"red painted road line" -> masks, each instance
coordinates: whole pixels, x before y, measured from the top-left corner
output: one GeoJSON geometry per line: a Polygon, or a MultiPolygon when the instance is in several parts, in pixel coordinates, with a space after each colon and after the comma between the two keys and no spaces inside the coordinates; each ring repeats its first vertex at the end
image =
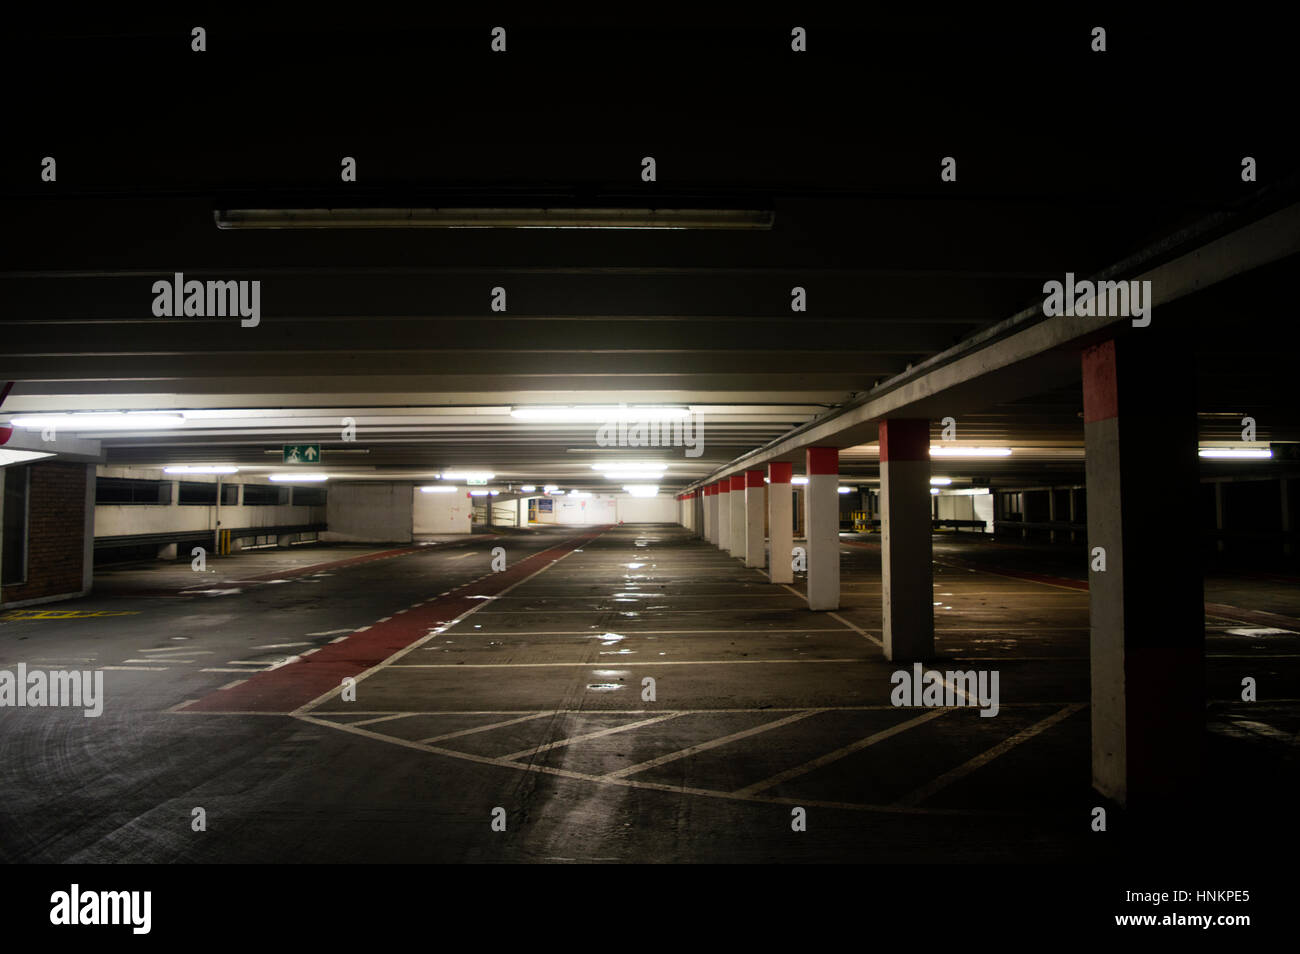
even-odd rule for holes
{"type": "Polygon", "coordinates": [[[232,689],[215,691],[178,711],[197,712],[291,712],[340,685],[344,677],[355,677],[427,635],[431,629],[445,625],[485,601],[474,597],[494,596],[600,535],[606,528],[602,527],[527,557],[509,569],[465,587],[461,592],[440,597],[336,643],[329,643],[311,655],[274,670],[259,672],[232,689]]]}

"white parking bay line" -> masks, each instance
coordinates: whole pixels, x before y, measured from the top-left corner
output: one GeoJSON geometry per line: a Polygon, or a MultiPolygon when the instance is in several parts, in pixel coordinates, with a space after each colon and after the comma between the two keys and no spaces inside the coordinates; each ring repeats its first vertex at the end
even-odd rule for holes
{"type": "Polygon", "coordinates": [[[952,708],[938,708],[874,734],[812,760],[740,789],[733,793],[739,796],[753,795],[789,780],[812,771],[907,730],[915,726],[950,712],[952,708]]]}
{"type": "Polygon", "coordinates": [[[828,616],[841,622],[860,635],[883,648],[883,641],[879,638],[872,635],[835,612],[828,612],[828,616]]]}
{"type": "Polygon", "coordinates": [[[512,761],[525,757],[539,754],[557,748],[657,723],[678,717],[683,712],[670,712],[655,717],[576,736],[571,737],[498,757],[504,761],[512,761]]]}
{"type": "Polygon", "coordinates": [[[803,710],[795,714],[702,743],[609,773],[604,778],[620,778],[723,745],[792,723],[824,711],[820,709],[803,710]]]}
{"type": "MultiPolygon", "coordinates": [[[[795,664],[858,663],[869,662],[864,658],[835,658],[831,659],[752,659],[656,661],[634,662],[617,662],[619,668],[632,667],[700,665],[795,664]]],[[[588,662],[549,662],[545,663],[451,664],[395,664],[386,668],[447,669],[549,668],[602,666],[607,664],[588,662]]]]}
{"type": "Polygon", "coordinates": [[[560,710],[553,710],[532,713],[513,719],[465,729],[439,735],[420,740],[421,744],[426,744],[460,737],[491,730],[541,718],[560,714],[560,710]]]}
{"type": "Polygon", "coordinates": [[[398,719],[405,718],[414,714],[409,712],[400,712],[363,720],[351,724],[356,726],[367,725],[398,719]]]}
{"type": "Polygon", "coordinates": [[[168,667],[124,666],[103,666],[98,668],[103,670],[122,671],[167,671],[168,667]]]}
{"type": "Polygon", "coordinates": [[[1004,740],[993,747],[899,799],[894,804],[900,807],[915,807],[944,788],[990,762],[1006,752],[1067,718],[1085,707],[1082,703],[1068,705],[1052,715],[1004,740]]]}
{"type": "MultiPolygon", "coordinates": [[[[303,641],[296,642],[275,644],[259,644],[251,648],[290,648],[300,646],[311,645],[309,642],[303,641]]],[[[350,630],[336,630],[335,633],[340,632],[350,632],[350,630]]],[[[308,634],[311,635],[327,635],[325,634],[308,634]]]]}

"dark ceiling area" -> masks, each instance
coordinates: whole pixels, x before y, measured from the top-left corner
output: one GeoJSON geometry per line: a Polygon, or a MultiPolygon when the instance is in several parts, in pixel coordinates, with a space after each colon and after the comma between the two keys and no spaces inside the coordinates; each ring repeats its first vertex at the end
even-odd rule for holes
{"type": "MultiPolygon", "coordinates": [[[[1266,88],[1285,71],[1281,38],[1261,43],[1211,18],[1178,24],[1108,17],[1108,52],[1090,51],[1088,19],[806,21],[809,53],[790,53],[790,17],[745,25],[648,21],[637,24],[510,18],[507,53],[489,50],[490,19],[206,23],[207,51],[190,50],[190,22],[45,24],[8,34],[2,71],[14,97],[0,166],[5,248],[0,274],[0,379],[16,382],[4,412],[153,409],[203,411],[180,432],[106,437],[108,463],[154,465],[219,459],[254,467],[286,440],[330,440],[344,415],[358,419],[359,441],[332,459],[367,476],[484,465],[519,481],[589,477],[591,428],[512,421],[510,407],[628,403],[691,406],[708,422],[707,450],[664,481],[679,488],[1041,303],[1044,281],[1138,262],[1154,265],[1296,201],[1300,153],[1266,88]],[[224,208],[718,208],[771,212],[772,228],[736,230],[376,229],[217,229],[213,213],[224,208]],[[261,324],[248,329],[227,317],[155,317],[150,286],[179,273],[189,280],[261,281],[261,324]],[[1231,90],[1196,68],[1208,55],[1243,66],[1240,87],[1231,90]],[[1194,118],[1213,111],[1218,135],[1209,143],[1194,118]],[[1242,156],[1257,160],[1258,181],[1241,181],[1242,156]],[[356,182],[339,181],[342,157],[356,159],[356,182]],[[41,181],[43,157],[57,158],[57,181],[41,181]],[[944,157],[956,159],[956,181],[940,178],[944,157]],[[642,180],[642,158],[655,158],[656,181],[642,180]],[[805,292],[807,310],[791,311],[793,288],[805,292]],[[506,311],[492,309],[494,288],[505,289],[506,311]]],[[[1223,437],[1225,414],[1255,413],[1263,440],[1300,440],[1283,413],[1291,402],[1287,352],[1275,342],[1291,328],[1293,258],[1244,274],[1168,307],[1196,335],[1203,438],[1223,437]]],[[[966,408],[962,436],[1043,449],[984,469],[1009,481],[1082,474],[1079,387],[1068,375],[1037,391],[966,408]]],[[[846,473],[874,474],[874,457],[845,450],[846,473]]]]}

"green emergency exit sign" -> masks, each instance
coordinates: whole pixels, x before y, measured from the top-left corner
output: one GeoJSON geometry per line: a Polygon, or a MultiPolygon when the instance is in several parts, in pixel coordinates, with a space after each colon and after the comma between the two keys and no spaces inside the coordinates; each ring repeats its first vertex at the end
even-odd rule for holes
{"type": "Polygon", "coordinates": [[[287,464],[318,463],[321,458],[320,444],[293,444],[291,445],[283,445],[283,462],[287,464]]]}

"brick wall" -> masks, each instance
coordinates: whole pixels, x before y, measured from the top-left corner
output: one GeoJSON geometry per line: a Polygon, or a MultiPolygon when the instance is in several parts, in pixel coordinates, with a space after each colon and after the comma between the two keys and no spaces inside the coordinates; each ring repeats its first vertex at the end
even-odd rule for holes
{"type": "Polygon", "coordinates": [[[29,500],[26,583],[3,586],[1,602],[11,602],[81,592],[83,585],[86,477],[88,467],[80,463],[44,462],[29,465],[29,500]]]}

